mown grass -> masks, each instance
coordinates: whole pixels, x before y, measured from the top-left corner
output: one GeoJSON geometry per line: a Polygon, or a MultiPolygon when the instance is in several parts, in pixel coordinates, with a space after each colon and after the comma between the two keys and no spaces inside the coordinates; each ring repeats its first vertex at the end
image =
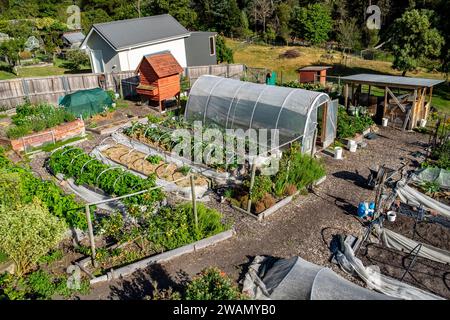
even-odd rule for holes
{"type": "MultiPolygon", "coordinates": [[[[278,46],[250,44],[230,39],[227,39],[227,45],[233,49],[235,63],[242,63],[252,67],[266,68],[276,72],[278,81],[286,82],[298,79],[297,69],[305,66],[314,65],[329,65],[333,67],[327,74],[331,76],[343,76],[361,73],[371,73],[397,75],[401,75],[401,72],[392,69],[392,63],[388,61],[366,60],[356,57],[345,59],[341,53],[337,51],[328,52],[324,49],[318,48],[294,46],[278,46]],[[288,49],[297,49],[300,53],[300,57],[289,59],[278,57],[288,49]],[[328,59],[323,55],[332,55],[334,59],[328,59]]],[[[433,99],[432,104],[439,110],[443,112],[450,113],[450,88],[449,84],[442,84],[434,88],[433,99]]],[[[410,72],[406,76],[415,77],[420,77],[436,79],[445,79],[445,74],[434,72],[428,72],[425,68],[421,68],[416,72],[410,72]]],[[[384,95],[384,92],[373,88],[373,93],[384,95]]]]}

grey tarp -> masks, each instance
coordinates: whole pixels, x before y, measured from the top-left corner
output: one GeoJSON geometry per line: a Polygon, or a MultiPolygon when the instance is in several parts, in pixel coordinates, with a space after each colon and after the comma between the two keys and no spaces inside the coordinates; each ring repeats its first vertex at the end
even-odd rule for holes
{"type": "Polygon", "coordinates": [[[392,298],[388,296],[360,287],[341,277],[328,268],[313,264],[299,257],[294,257],[287,259],[276,259],[271,257],[257,256],[249,268],[249,272],[245,275],[243,292],[247,294],[252,298],[266,300],[270,299],[279,300],[387,300],[392,298]]]}

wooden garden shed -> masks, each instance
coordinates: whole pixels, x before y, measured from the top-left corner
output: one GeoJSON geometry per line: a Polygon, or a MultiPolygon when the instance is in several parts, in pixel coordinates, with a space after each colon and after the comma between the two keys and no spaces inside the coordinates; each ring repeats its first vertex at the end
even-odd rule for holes
{"type": "Polygon", "coordinates": [[[163,52],[144,56],[137,68],[136,72],[139,77],[139,84],[136,89],[137,93],[142,97],[158,104],[160,113],[164,111],[164,101],[170,98],[176,97],[179,106],[180,90],[180,77],[183,71],[183,69],[171,53],[167,51],[168,52],[163,52]]]}
{"type": "Polygon", "coordinates": [[[345,83],[344,90],[344,103],[346,108],[353,106],[363,106],[368,108],[368,112],[376,116],[377,122],[381,123],[381,118],[386,118],[396,126],[410,130],[418,126],[421,120],[426,120],[431,106],[432,101],[433,87],[445,81],[442,80],[383,75],[375,74],[359,74],[340,78],[345,83]],[[367,91],[363,93],[363,85],[367,91]]]}
{"type": "Polygon", "coordinates": [[[320,82],[321,84],[325,86],[326,82],[326,80],[327,70],[332,68],[329,66],[310,66],[302,68],[301,68],[297,70],[299,77],[299,82],[302,83],[320,82]]]}

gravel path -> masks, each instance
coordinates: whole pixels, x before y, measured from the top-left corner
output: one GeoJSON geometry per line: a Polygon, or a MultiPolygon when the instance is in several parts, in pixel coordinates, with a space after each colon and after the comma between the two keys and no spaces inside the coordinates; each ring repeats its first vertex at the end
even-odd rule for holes
{"type": "Polygon", "coordinates": [[[262,222],[236,212],[226,204],[213,204],[230,219],[234,220],[237,234],[234,238],[212,247],[201,250],[195,253],[182,256],[164,264],[155,266],[122,279],[94,286],[90,294],[81,299],[135,299],[149,294],[151,289],[151,281],[157,280],[160,288],[170,286],[175,287],[181,282],[194,276],[207,266],[217,266],[227,273],[227,274],[238,283],[245,273],[245,268],[255,255],[270,255],[280,257],[289,257],[297,255],[311,262],[329,267],[353,282],[363,285],[361,281],[350,277],[341,271],[337,266],[330,263],[330,252],[328,246],[334,234],[352,234],[360,237],[365,231],[355,216],[358,203],[365,200],[374,200],[375,192],[364,187],[370,167],[384,164],[393,168],[399,168],[404,159],[416,160],[411,153],[423,151],[423,145],[427,140],[427,136],[412,132],[404,132],[388,128],[381,128],[378,139],[367,141],[368,145],[365,149],[359,149],[357,153],[344,152],[344,160],[335,160],[322,153],[327,169],[327,180],[312,193],[306,196],[299,196],[290,204],[262,222]]]}

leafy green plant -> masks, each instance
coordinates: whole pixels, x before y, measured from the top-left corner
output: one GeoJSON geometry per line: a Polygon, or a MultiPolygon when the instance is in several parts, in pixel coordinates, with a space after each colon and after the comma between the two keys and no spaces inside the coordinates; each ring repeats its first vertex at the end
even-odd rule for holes
{"type": "Polygon", "coordinates": [[[7,136],[11,139],[16,139],[31,133],[41,131],[45,129],[54,127],[62,123],[75,120],[75,116],[63,108],[55,107],[49,104],[44,103],[36,105],[26,102],[25,104],[21,105],[16,108],[16,114],[12,118],[12,122],[14,125],[7,130],[7,136]]]}
{"type": "Polygon", "coordinates": [[[191,167],[184,165],[184,166],[177,168],[177,172],[179,172],[183,174],[185,176],[187,176],[191,171],[191,167]]]}
{"type": "Polygon", "coordinates": [[[3,205],[0,208],[0,249],[8,255],[14,262],[16,266],[16,274],[20,276],[31,270],[39,259],[58,244],[62,240],[65,229],[65,223],[49,213],[48,209],[44,207],[38,202],[34,202],[26,205],[18,205],[16,208],[12,209],[3,205]]]}
{"type": "Polygon", "coordinates": [[[183,204],[173,207],[162,207],[159,212],[149,218],[148,222],[148,240],[152,242],[158,249],[174,249],[189,243],[209,237],[226,230],[227,226],[221,222],[222,216],[218,211],[207,207],[200,203],[197,205],[198,227],[195,227],[192,204],[183,204]]]}
{"type": "MultiPolygon", "coordinates": [[[[48,165],[54,174],[61,173],[68,177],[74,178],[76,184],[83,184],[102,189],[106,193],[113,196],[120,196],[152,188],[156,185],[155,182],[156,178],[153,174],[146,179],[142,178],[118,168],[110,170],[111,167],[94,158],[91,157],[79,148],[66,147],[55,152],[49,159],[48,165]]],[[[164,195],[160,189],[155,189],[143,194],[123,199],[123,202],[129,207],[136,205],[142,205],[151,206],[157,201],[162,200],[164,195]]]]}
{"type": "MultiPolygon", "coordinates": [[[[251,191],[251,195],[250,198],[251,200],[256,202],[262,200],[266,193],[270,193],[272,190],[272,181],[270,176],[264,175],[256,175],[255,178],[253,187],[251,191]]],[[[250,187],[250,182],[251,181],[247,180],[245,182],[245,186],[250,187]]]]}
{"type": "Polygon", "coordinates": [[[15,203],[27,204],[32,202],[34,198],[38,198],[48,209],[52,215],[65,220],[69,226],[78,228],[84,230],[88,227],[83,210],[80,205],[75,200],[74,195],[65,195],[59,187],[53,181],[44,181],[34,176],[30,169],[14,164],[5,156],[3,151],[0,149],[0,192],[0,204],[11,206],[15,203]]]}
{"type": "Polygon", "coordinates": [[[364,115],[356,116],[352,116],[348,114],[344,107],[338,107],[337,134],[337,138],[347,138],[355,136],[356,133],[361,133],[374,124],[373,120],[370,116],[364,115]]]}
{"type": "Polygon", "coordinates": [[[199,276],[195,278],[187,285],[185,299],[188,300],[240,300],[248,298],[241,293],[239,289],[233,284],[232,280],[227,277],[225,273],[216,268],[208,268],[203,270],[199,276]]]}
{"type": "Polygon", "coordinates": [[[40,263],[50,264],[54,262],[58,261],[62,259],[64,255],[64,253],[62,249],[56,249],[58,250],[54,250],[41,257],[38,261],[40,263]]]}
{"type": "Polygon", "coordinates": [[[163,158],[161,156],[157,155],[153,155],[146,158],[146,160],[152,164],[158,164],[163,161],[163,158]]]}

